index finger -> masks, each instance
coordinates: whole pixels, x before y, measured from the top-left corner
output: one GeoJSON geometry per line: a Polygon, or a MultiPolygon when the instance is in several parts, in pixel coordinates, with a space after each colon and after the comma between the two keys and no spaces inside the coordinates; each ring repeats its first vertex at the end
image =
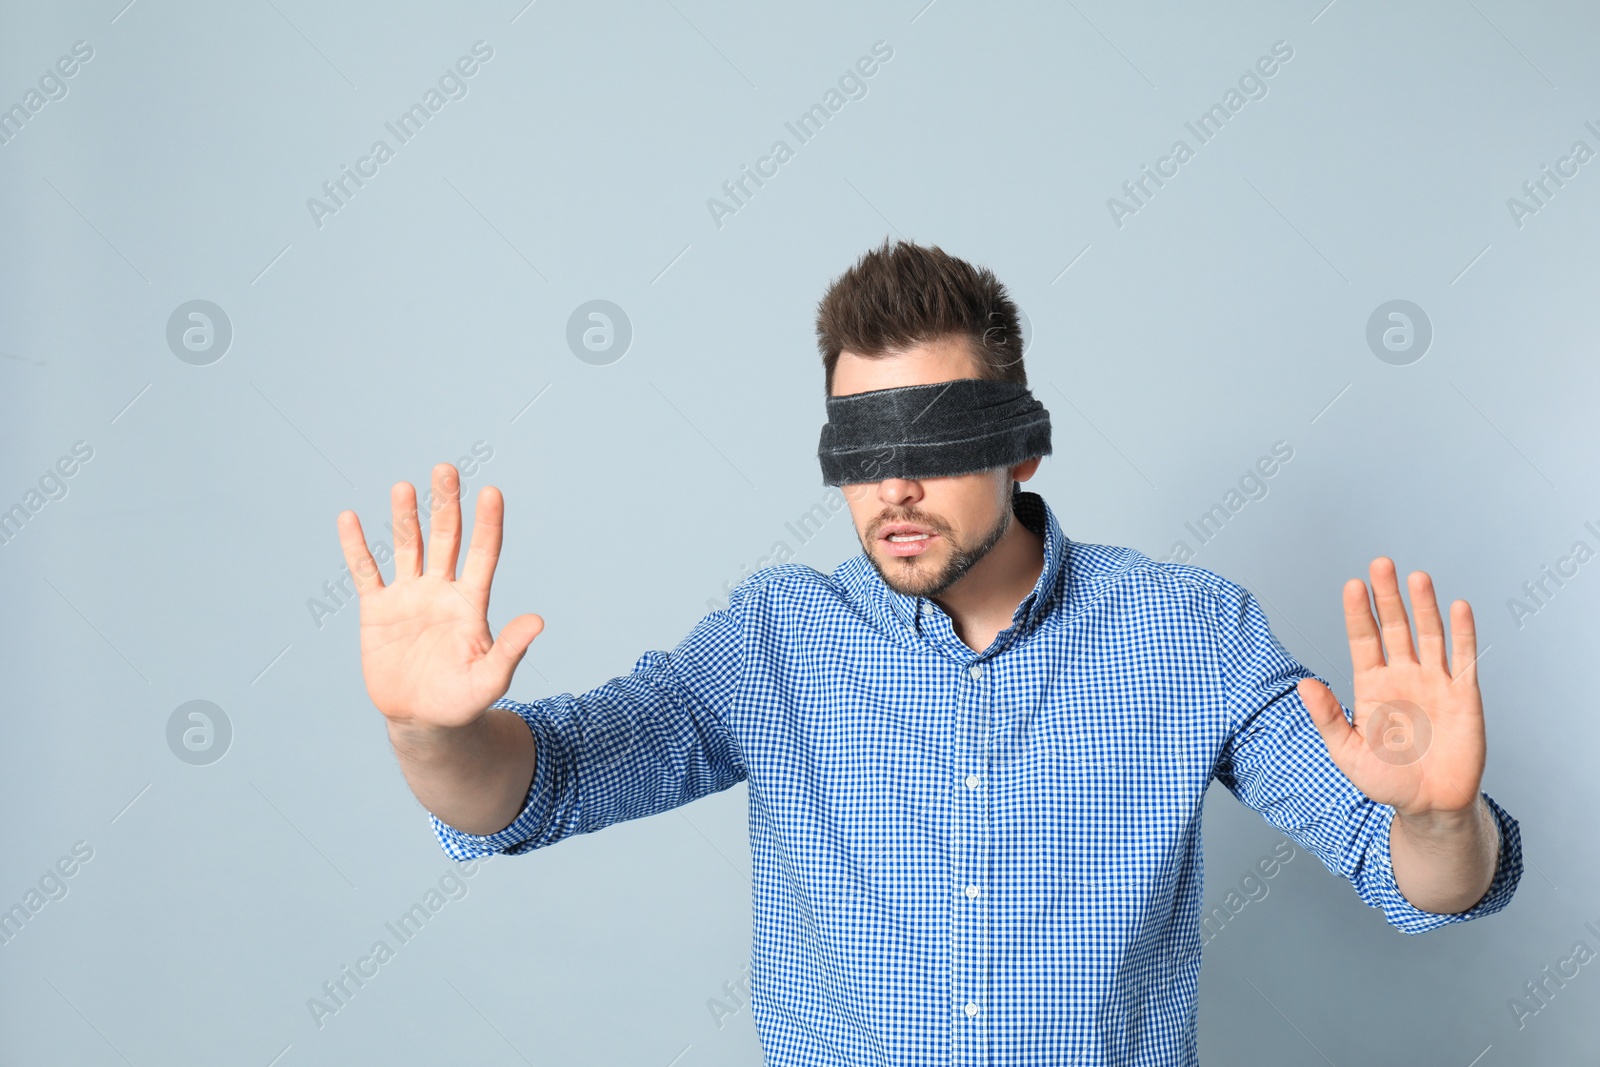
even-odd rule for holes
{"type": "Polygon", "coordinates": [[[345,510],[337,516],[337,525],[341,546],[346,563],[354,581],[359,596],[384,587],[381,574],[367,546],[358,516],[351,510],[345,510]]]}

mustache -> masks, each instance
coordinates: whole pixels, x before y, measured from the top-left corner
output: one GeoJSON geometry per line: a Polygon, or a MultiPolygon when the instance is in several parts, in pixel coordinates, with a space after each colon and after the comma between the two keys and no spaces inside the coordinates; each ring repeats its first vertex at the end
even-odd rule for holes
{"type": "Polygon", "coordinates": [[[912,509],[897,513],[883,512],[869,524],[866,535],[869,540],[875,539],[884,526],[898,522],[919,524],[947,537],[953,532],[948,523],[934,516],[912,509]]]}

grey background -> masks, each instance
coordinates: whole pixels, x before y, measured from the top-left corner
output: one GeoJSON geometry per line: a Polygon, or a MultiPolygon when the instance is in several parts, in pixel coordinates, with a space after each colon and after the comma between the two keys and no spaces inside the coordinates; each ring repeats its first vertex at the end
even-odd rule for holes
{"type": "MultiPolygon", "coordinates": [[[[676,643],[730,584],[776,550],[826,571],[859,548],[846,516],[803,545],[785,527],[824,496],[813,453],[823,405],[811,315],[826,283],[887,232],[934,244],[996,270],[1031,320],[1030,376],[1054,416],[1057,449],[1034,481],[1076,540],[1133,545],[1159,558],[1279,439],[1295,455],[1193,560],[1257,591],[1285,645],[1351,699],[1338,588],[1383,553],[1476,607],[1490,742],[1486,788],[1521,821],[1529,868],[1502,915],[1408,939],[1302,853],[1207,946],[1200,1009],[1203,1060],[1217,1064],[1544,1064],[1592,1059],[1600,975],[1589,965],[1520,1029],[1507,1002],[1600,924],[1591,682],[1600,563],[1589,562],[1533,615],[1517,620],[1507,602],[1600,523],[1595,453],[1598,160],[1518,226],[1506,202],[1600,123],[1599,22],[1590,4],[1489,1],[986,6],[962,0],[758,7],[693,0],[329,6],[294,0],[218,5],[117,1],[0,7],[0,107],[15,103],[80,39],[95,53],[0,151],[1,509],[18,503],[78,440],[94,454],[0,551],[6,719],[2,906],[10,907],[80,840],[94,855],[0,952],[0,1058],[6,1063],[759,1063],[747,1008],[717,1027],[707,1006],[749,958],[745,788],[521,858],[492,860],[321,1029],[306,1005],[451,868],[397,770],[360,676],[354,606],[315,623],[308,601],[342,573],[333,517],[350,506],[384,539],[388,486],[486,442],[494,456],[467,485],[505,491],[509,529],[490,621],[533,610],[547,619],[511,695],[583,691],[676,643]],[[454,63],[481,39],[495,52],[452,100],[320,229],[306,205],[454,63]],[[1227,126],[1120,228],[1106,205],[1257,61],[1282,39],[1295,53],[1227,126]],[[1395,298],[1416,302],[1432,321],[1432,347],[1409,366],[1381,361],[1365,342],[1369,314],[1395,298]],[[625,308],[634,336],[623,359],[595,366],[567,348],[568,315],[594,298],[625,308]],[[166,345],[168,316],[197,298],[224,308],[234,335],[223,359],[191,366],[166,345]],[[197,766],[168,749],[167,719],[191,699],[224,708],[233,734],[223,758],[197,766]],[[808,145],[784,130],[880,39],[894,55],[808,145]],[[796,156],[719,228],[705,202],[781,137],[796,156]]],[[[1206,817],[1208,907],[1281,838],[1219,788],[1206,817]]]]}

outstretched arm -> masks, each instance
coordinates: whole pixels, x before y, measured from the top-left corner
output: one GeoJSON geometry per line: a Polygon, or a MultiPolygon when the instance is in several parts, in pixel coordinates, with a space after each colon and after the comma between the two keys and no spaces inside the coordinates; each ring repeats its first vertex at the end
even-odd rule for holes
{"type": "Polygon", "coordinates": [[[393,489],[396,547],[395,579],[384,586],[353,512],[339,516],[340,538],[361,596],[361,662],[370,697],[387,719],[389,735],[409,786],[430,814],[442,848],[458,860],[500,852],[518,854],[618,822],[656,814],[735,784],[746,776],[742,753],[725,716],[737,698],[745,657],[746,619],[771,572],[758,572],[729,593],[729,607],[709,612],[671,653],[653,649],[639,657],[633,670],[581,694],[561,693],[524,704],[504,698],[515,668],[544,624],[537,614],[514,618],[495,639],[486,623],[489,591],[501,545],[504,504],[498,491],[488,486],[479,494],[476,527],[459,582],[454,578],[461,531],[458,475],[451,465],[434,468],[434,511],[424,571],[413,487],[403,481],[393,489]]]}
{"type": "Polygon", "coordinates": [[[1354,672],[1353,724],[1329,689],[1315,678],[1301,678],[1297,687],[1334,763],[1366,797],[1396,809],[1388,837],[1395,884],[1415,908],[1443,915],[1464,912],[1474,906],[1491,886],[1499,861],[1500,829],[1479,792],[1486,754],[1483,708],[1476,673],[1476,638],[1471,606],[1462,599],[1451,604],[1452,671],[1446,656],[1444,627],[1430,577],[1421,570],[1410,573],[1408,580],[1418,627],[1415,648],[1393,561],[1381,556],[1369,566],[1382,634],[1371,613],[1365,582],[1350,578],[1343,590],[1343,604],[1354,672]]]}
{"type": "Polygon", "coordinates": [[[514,618],[495,639],[487,620],[490,587],[500,551],[504,505],[499,490],[486,486],[479,494],[475,529],[460,580],[455,575],[461,540],[460,481],[455,466],[445,463],[432,469],[432,521],[425,569],[414,486],[397,482],[391,494],[395,539],[395,571],[393,583],[385,586],[353,510],[338,516],[339,540],[360,596],[360,637],[363,672],[371,700],[386,717],[389,736],[409,786],[425,808],[446,823],[472,834],[492,834],[507,826],[521,811],[535,771],[535,741],[525,721],[513,712],[489,707],[506,693],[515,669],[544,623],[536,614],[514,618]]]}

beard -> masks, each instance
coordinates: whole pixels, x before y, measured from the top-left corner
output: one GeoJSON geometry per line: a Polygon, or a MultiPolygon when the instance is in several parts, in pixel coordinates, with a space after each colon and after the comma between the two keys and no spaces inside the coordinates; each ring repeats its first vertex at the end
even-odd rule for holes
{"type": "Polygon", "coordinates": [[[948,557],[936,571],[931,571],[927,553],[909,557],[892,557],[882,560],[863,543],[868,560],[884,583],[896,593],[913,597],[936,597],[952,586],[991,551],[1008,530],[1012,519],[1012,509],[1008,501],[993,528],[977,544],[965,546],[958,543],[947,524],[920,513],[881,516],[873,525],[873,529],[892,522],[918,523],[934,530],[941,541],[951,546],[948,557]]]}

